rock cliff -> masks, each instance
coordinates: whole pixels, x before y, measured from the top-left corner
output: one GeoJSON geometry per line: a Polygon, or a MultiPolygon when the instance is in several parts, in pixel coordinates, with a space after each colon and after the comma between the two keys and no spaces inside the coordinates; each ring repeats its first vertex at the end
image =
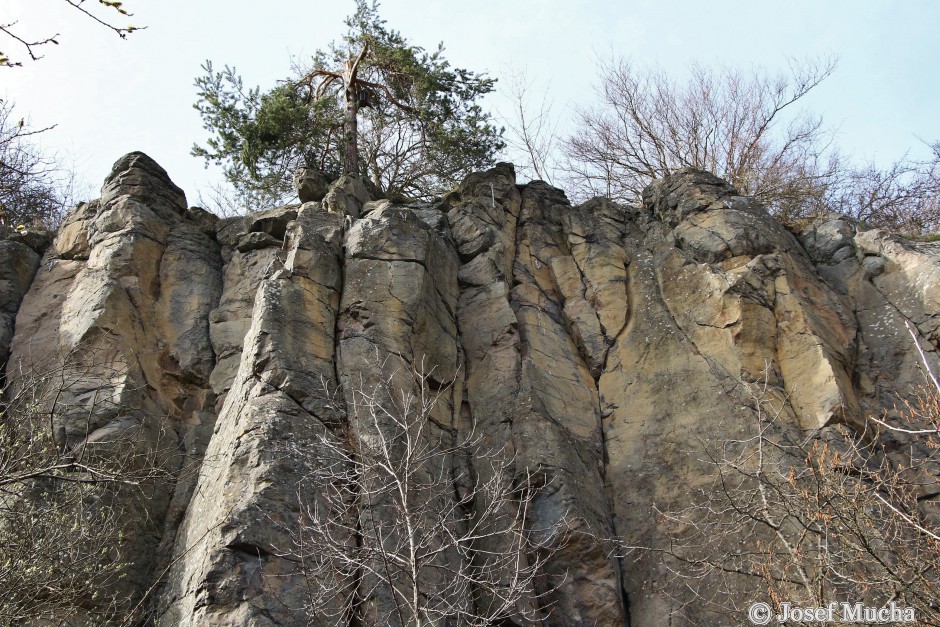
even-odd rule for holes
{"type": "MultiPolygon", "coordinates": [[[[710,485],[714,472],[697,452],[703,443],[738,438],[754,425],[758,410],[746,384],[761,384],[780,409],[779,428],[800,433],[862,427],[867,416],[889,416],[919,381],[918,356],[904,323],[912,323],[934,366],[940,334],[940,245],[911,242],[879,230],[861,230],[843,216],[826,216],[795,235],[776,222],[761,206],[708,173],[684,169],[648,187],[641,207],[620,206],[600,198],[572,207],[562,192],[541,182],[518,184],[510,164],[473,174],[439,202],[404,205],[373,199],[356,179],[342,178],[309,202],[222,220],[191,206],[160,166],[139,152],[117,161],[97,200],[78,206],[65,220],[51,245],[7,233],[0,242],[0,356],[10,372],[30,369],[52,355],[84,365],[85,381],[67,391],[78,402],[92,394],[106,394],[126,411],[96,416],[93,429],[66,421],[61,427],[71,448],[135,421],[136,445],[165,457],[177,480],[153,489],[143,505],[131,510],[125,552],[134,556],[133,568],[119,584],[129,598],[145,600],[157,625],[299,625],[307,591],[303,564],[286,556],[305,503],[316,502],[319,486],[303,479],[323,461],[323,443],[367,432],[348,392],[361,382],[424,366],[428,385],[442,392],[430,437],[458,439],[470,430],[509,454],[516,469],[534,471],[542,482],[526,521],[534,529],[569,528],[545,563],[544,625],[650,625],[707,623],[663,587],[669,573],[655,552],[620,556],[603,540],[617,538],[626,546],[665,547],[670,527],[659,513],[685,507],[695,490],[710,485]]],[[[383,598],[377,592],[360,615],[384,625],[383,598]]]]}

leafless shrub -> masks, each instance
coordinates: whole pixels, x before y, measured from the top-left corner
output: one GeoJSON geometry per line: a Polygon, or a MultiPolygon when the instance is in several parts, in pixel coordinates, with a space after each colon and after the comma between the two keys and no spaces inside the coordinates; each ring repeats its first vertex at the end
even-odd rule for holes
{"type": "MultiPolygon", "coordinates": [[[[628,203],[638,203],[644,186],[678,168],[692,167],[709,171],[733,184],[742,194],[756,198],[782,221],[796,226],[829,210],[852,216],[869,225],[925,236],[940,228],[940,145],[933,144],[931,157],[918,161],[905,156],[884,167],[854,163],[839,152],[821,117],[796,109],[809,93],[835,71],[835,60],[819,59],[791,63],[790,72],[773,75],[760,70],[713,69],[693,64],[687,79],[679,82],[659,69],[638,67],[624,60],[613,60],[601,66],[598,105],[577,110],[575,129],[562,144],[565,163],[560,169],[564,184],[577,199],[600,195],[628,203]]],[[[539,149],[535,161],[546,162],[551,152],[552,141],[522,143],[539,149]]],[[[526,130],[521,113],[517,112],[515,128],[526,130]]]]}
{"type": "Polygon", "coordinates": [[[932,157],[919,161],[909,160],[906,156],[894,162],[886,168],[881,168],[872,163],[848,169],[833,188],[830,194],[829,207],[837,212],[852,216],[864,223],[914,236],[940,232],[940,142],[931,146],[932,157]]]}
{"type": "Polygon", "coordinates": [[[508,73],[508,94],[512,101],[512,111],[510,115],[500,116],[507,127],[508,133],[505,138],[510,154],[523,176],[553,184],[559,167],[557,161],[559,137],[558,122],[552,113],[552,104],[549,99],[547,91],[543,93],[540,101],[535,103],[529,99],[532,89],[532,84],[524,71],[510,69],[508,73]]]}
{"type": "Polygon", "coordinates": [[[61,625],[102,624],[125,617],[133,600],[120,585],[137,556],[125,553],[129,514],[139,517],[148,511],[152,490],[159,484],[172,483],[178,473],[169,443],[153,420],[122,406],[108,384],[127,375],[103,357],[77,359],[74,352],[64,358],[52,359],[21,373],[13,369],[3,387],[0,408],[0,591],[0,622],[18,625],[21,621],[45,619],[61,625]]]}
{"type": "MultiPolygon", "coordinates": [[[[199,191],[197,199],[197,205],[222,218],[237,217],[262,208],[256,199],[224,182],[216,182],[199,191]]],[[[288,198],[286,195],[278,199],[286,203],[288,198]]]]}
{"type": "Polygon", "coordinates": [[[927,382],[906,406],[907,427],[899,427],[880,420],[871,426],[913,437],[898,446],[897,439],[869,429],[860,433],[841,424],[804,436],[782,425],[782,397],[764,384],[745,384],[757,415],[750,437],[710,445],[703,443],[708,465],[714,469],[715,482],[697,491],[693,504],[678,511],[659,511],[664,524],[673,531],[667,548],[629,547],[636,555],[659,555],[671,574],[668,594],[673,596],[678,612],[698,621],[707,615],[746,624],[749,604],[764,600],[779,612],[784,602],[803,607],[827,607],[830,602],[861,602],[878,608],[893,601],[897,606],[913,608],[919,624],[940,624],[940,519],[929,508],[938,492],[936,453],[940,439],[940,386],[927,368],[927,382]]]}
{"type": "Polygon", "coordinates": [[[28,226],[34,225],[55,226],[64,214],[67,193],[63,193],[62,172],[53,159],[44,156],[30,143],[38,136],[51,128],[31,128],[25,119],[16,120],[13,111],[13,104],[0,98],[0,223],[15,227],[21,224],[28,226]]]}
{"type": "Polygon", "coordinates": [[[348,431],[320,437],[318,469],[303,481],[318,487],[318,498],[301,503],[302,518],[292,534],[294,544],[280,554],[302,564],[309,588],[307,614],[313,624],[346,624],[359,618],[370,624],[423,625],[442,624],[491,625],[507,619],[535,623],[547,609],[542,602],[550,591],[540,579],[544,564],[565,540],[564,524],[550,529],[533,529],[526,525],[532,503],[542,485],[534,472],[514,467],[512,455],[502,448],[484,447],[481,436],[459,433],[435,422],[435,407],[453,384],[438,386],[431,378],[432,371],[412,370],[413,389],[397,388],[397,371],[372,383],[362,381],[345,395],[350,424],[348,431]]]}

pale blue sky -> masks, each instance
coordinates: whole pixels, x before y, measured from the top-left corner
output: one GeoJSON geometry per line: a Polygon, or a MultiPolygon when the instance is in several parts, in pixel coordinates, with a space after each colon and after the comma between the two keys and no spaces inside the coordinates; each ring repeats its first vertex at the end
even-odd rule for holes
{"type": "MultiPolygon", "coordinates": [[[[914,158],[926,154],[917,139],[940,140],[940,116],[936,107],[940,93],[940,2],[933,0],[876,1],[792,0],[788,2],[718,1],[483,0],[476,2],[384,0],[381,11],[388,23],[418,45],[430,48],[443,41],[452,64],[501,77],[509,66],[525,69],[538,83],[534,91],[549,88],[556,114],[563,116],[575,105],[591,103],[598,59],[621,54],[639,64],[654,63],[679,74],[692,62],[784,69],[789,57],[836,55],[839,59],[838,71],[805,100],[805,106],[822,114],[838,130],[837,143],[858,158],[887,162],[911,148],[914,158]]],[[[217,176],[188,154],[193,143],[207,138],[195,109],[193,81],[205,59],[236,66],[248,84],[267,88],[290,73],[290,57],[308,54],[343,33],[343,18],[353,10],[352,0],[124,0],[135,24],[148,26],[124,41],[69,9],[61,0],[0,0],[0,19],[4,24],[19,18],[21,31],[36,36],[60,33],[61,46],[44,48],[45,58],[16,69],[0,69],[0,93],[15,101],[20,115],[29,115],[33,126],[58,124],[42,138],[44,148],[70,155],[80,173],[98,185],[120,154],[141,149],[161,163],[194,203],[199,189],[217,176]]],[[[5,40],[0,50],[22,56],[22,52],[5,40]]],[[[490,99],[492,107],[507,106],[499,96],[490,99]]]]}

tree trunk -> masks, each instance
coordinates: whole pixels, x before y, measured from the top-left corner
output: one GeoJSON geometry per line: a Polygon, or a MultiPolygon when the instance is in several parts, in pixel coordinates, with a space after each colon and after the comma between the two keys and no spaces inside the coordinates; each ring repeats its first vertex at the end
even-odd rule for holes
{"type": "Polygon", "coordinates": [[[356,70],[362,55],[355,60],[350,59],[344,62],[343,78],[345,89],[345,102],[346,106],[344,124],[344,168],[346,174],[359,176],[358,139],[358,125],[357,120],[359,104],[356,81],[356,70]]]}
{"type": "Polygon", "coordinates": [[[345,173],[358,176],[360,174],[359,169],[358,146],[357,142],[358,136],[358,125],[357,121],[358,109],[358,100],[354,92],[348,89],[346,91],[346,107],[344,125],[344,163],[345,173]]]}

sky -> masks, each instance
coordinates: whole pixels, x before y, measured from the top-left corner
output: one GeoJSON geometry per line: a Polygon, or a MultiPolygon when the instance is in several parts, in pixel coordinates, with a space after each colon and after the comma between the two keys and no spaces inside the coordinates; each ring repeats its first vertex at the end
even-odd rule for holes
{"type": "MultiPolygon", "coordinates": [[[[802,101],[804,107],[819,114],[836,133],[837,145],[859,160],[886,164],[910,151],[911,158],[927,157],[922,141],[940,141],[940,79],[940,3],[935,0],[792,0],[787,3],[719,0],[500,0],[450,1],[383,0],[379,13],[414,44],[433,49],[441,41],[451,64],[503,79],[486,105],[506,115],[510,110],[506,76],[524,69],[537,99],[545,92],[562,127],[578,106],[589,106],[594,98],[599,61],[621,56],[638,65],[655,65],[678,77],[693,63],[781,71],[792,58],[837,57],[837,71],[802,101]]],[[[15,102],[16,112],[34,127],[56,126],[40,136],[42,150],[55,154],[97,189],[115,160],[134,149],[144,151],[164,167],[193,204],[220,175],[189,154],[194,142],[203,143],[208,135],[195,108],[195,81],[205,60],[236,67],[247,85],[269,88],[291,74],[291,59],[302,60],[344,33],[343,18],[354,11],[354,0],[123,0],[134,17],[114,21],[147,27],[124,40],[73,10],[62,0],[0,0],[0,25],[14,22],[19,35],[36,39],[58,34],[59,45],[42,47],[43,59],[29,62],[24,51],[8,39],[0,39],[0,50],[24,62],[20,68],[0,68],[0,97],[15,102]]]]}

